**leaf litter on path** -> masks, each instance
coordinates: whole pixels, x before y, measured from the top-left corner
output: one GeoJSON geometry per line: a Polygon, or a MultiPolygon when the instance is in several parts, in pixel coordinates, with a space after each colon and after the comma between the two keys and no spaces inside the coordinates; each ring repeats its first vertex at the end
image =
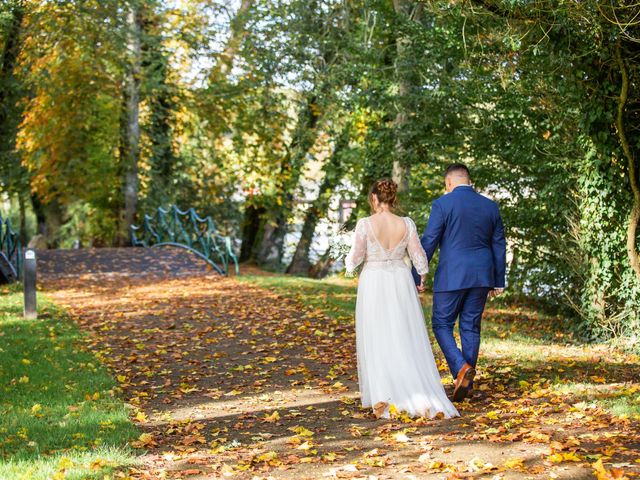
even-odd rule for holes
{"type": "MultiPolygon", "coordinates": [[[[112,371],[142,433],[134,447],[143,449],[142,465],[127,472],[131,478],[442,478],[635,478],[640,472],[639,431],[637,419],[614,416],[593,404],[578,402],[571,392],[558,391],[551,380],[555,372],[527,366],[498,346],[490,352],[483,352],[475,397],[459,406],[463,417],[453,420],[410,419],[400,414],[389,420],[377,420],[369,410],[360,409],[358,400],[353,320],[329,315],[290,296],[237,279],[198,272],[177,276],[169,275],[171,260],[163,260],[166,270],[145,275],[106,275],[99,267],[94,274],[72,277],[59,274],[44,279],[44,286],[56,302],[64,306],[88,335],[87,345],[112,371]]],[[[569,366],[577,353],[569,347],[561,352],[569,366]]],[[[585,376],[605,377],[592,368],[585,376]]],[[[634,384],[623,381],[624,388],[634,388],[634,384]]],[[[170,253],[186,264],[177,252],[170,253]]],[[[445,364],[440,362],[446,379],[445,364]]]]}

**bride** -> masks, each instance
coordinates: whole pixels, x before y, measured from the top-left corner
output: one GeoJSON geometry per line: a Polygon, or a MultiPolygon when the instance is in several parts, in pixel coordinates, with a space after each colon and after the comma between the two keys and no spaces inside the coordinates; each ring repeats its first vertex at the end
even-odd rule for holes
{"type": "Polygon", "coordinates": [[[405,260],[407,252],[423,282],[428,269],[428,261],[420,243],[414,222],[409,217],[400,217],[392,213],[396,203],[397,185],[390,179],[382,179],[375,182],[370,191],[369,200],[374,214],[358,221],[352,246],[345,260],[347,274],[353,274],[358,266],[364,262],[359,281],[356,308],[356,338],[359,385],[363,407],[372,407],[376,417],[390,418],[390,405],[413,416],[434,417],[440,413],[449,418],[459,415],[444,391],[429,341],[421,304],[409,267],[405,260]]]}

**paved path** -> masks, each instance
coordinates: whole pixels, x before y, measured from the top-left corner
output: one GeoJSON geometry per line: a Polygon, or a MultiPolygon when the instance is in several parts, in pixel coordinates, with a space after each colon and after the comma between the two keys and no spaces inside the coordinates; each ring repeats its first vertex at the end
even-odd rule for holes
{"type": "MultiPolygon", "coordinates": [[[[289,479],[338,478],[384,479],[389,478],[541,478],[593,479],[589,464],[568,462],[557,465],[545,459],[555,451],[571,451],[570,438],[595,431],[580,418],[560,420],[568,406],[548,398],[514,400],[503,393],[480,397],[461,407],[462,418],[449,421],[378,421],[357,405],[353,326],[348,322],[332,320],[291,300],[237,279],[218,276],[193,255],[178,249],[114,249],[39,252],[41,285],[56,302],[64,306],[89,337],[88,345],[115,374],[134,417],[145,433],[136,445],[146,449],[140,468],[131,469],[130,476],[141,479],[178,478],[285,478],[289,479]],[[490,411],[501,411],[505,421],[485,415],[490,411]],[[551,438],[560,440],[553,451],[549,444],[551,438]]],[[[579,439],[588,451],[596,451],[598,444],[587,437],[579,439]]],[[[622,445],[627,424],[620,424],[613,433],[622,445]]],[[[492,369],[509,368],[497,363],[492,369]]],[[[599,427],[611,432],[611,424],[599,427]]]]}
{"type": "Polygon", "coordinates": [[[201,275],[214,272],[209,265],[187,250],[173,247],[158,247],[156,248],[95,248],[60,250],[41,250],[37,252],[38,266],[38,272],[45,282],[58,279],[72,279],[82,277],[90,278],[115,276],[140,277],[158,276],[167,277],[175,277],[201,275]]]}

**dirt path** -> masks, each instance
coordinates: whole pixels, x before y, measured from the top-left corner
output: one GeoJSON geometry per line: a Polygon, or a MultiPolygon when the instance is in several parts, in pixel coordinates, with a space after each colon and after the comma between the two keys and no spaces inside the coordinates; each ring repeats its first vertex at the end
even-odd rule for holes
{"type": "Polygon", "coordinates": [[[42,286],[89,334],[89,347],[108,365],[119,381],[125,400],[133,406],[132,416],[144,432],[136,446],[146,449],[139,467],[128,472],[134,478],[285,478],[290,479],[325,478],[506,478],[595,478],[592,463],[598,456],[631,474],[639,471],[638,424],[628,419],[613,417],[594,407],[574,407],[541,386],[529,387],[534,393],[522,395],[514,365],[497,362],[489,366],[484,391],[460,408],[463,417],[453,420],[377,420],[358,407],[354,351],[354,332],[350,323],[333,320],[290,299],[235,279],[216,276],[185,251],[83,251],[60,254],[44,252],[39,256],[42,286]]]}

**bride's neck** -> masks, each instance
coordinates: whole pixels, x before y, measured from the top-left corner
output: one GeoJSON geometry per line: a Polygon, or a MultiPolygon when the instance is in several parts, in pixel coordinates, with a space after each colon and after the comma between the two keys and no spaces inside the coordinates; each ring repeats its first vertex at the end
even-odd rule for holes
{"type": "Polygon", "coordinates": [[[385,204],[382,204],[378,206],[375,212],[376,214],[389,213],[390,213],[390,208],[389,206],[385,204]]]}

